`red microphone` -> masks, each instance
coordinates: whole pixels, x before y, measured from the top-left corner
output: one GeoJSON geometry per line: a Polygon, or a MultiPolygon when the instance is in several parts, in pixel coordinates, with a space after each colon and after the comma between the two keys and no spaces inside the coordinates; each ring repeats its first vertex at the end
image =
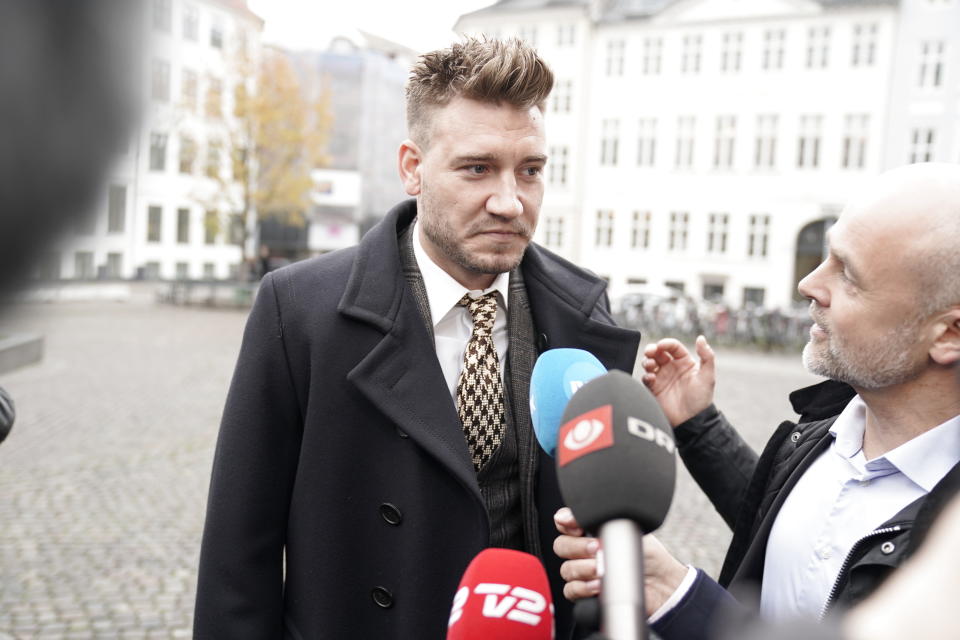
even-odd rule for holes
{"type": "Polygon", "coordinates": [[[491,547],[479,553],[466,569],[454,598],[448,625],[447,640],[554,640],[553,605],[549,583],[543,566],[535,556],[519,551],[491,547]]]}

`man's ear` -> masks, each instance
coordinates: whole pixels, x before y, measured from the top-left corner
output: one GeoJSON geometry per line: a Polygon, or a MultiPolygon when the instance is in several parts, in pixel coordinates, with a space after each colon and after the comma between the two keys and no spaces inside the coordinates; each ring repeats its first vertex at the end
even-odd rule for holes
{"type": "Polygon", "coordinates": [[[411,196],[419,195],[421,191],[421,168],[423,160],[423,155],[419,146],[410,139],[406,139],[401,144],[398,151],[399,169],[400,176],[406,193],[411,196]]]}
{"type": "Polygon", "coordinates": [[[950,366],[960,362],[960,304],[941,314],[935,327],[937,333],[929,354],[933,360],[941,365],[950,366]]]}

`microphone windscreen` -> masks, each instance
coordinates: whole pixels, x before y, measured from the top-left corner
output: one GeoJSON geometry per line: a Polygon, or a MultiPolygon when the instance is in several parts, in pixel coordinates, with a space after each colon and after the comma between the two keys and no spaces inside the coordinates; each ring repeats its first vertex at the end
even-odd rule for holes
{"type": "Polygon", "coordinates": [[[568,402],[575,392],[588,381],[606,373],[606,368],[594,355],[584,350],[568,348],[559,348],[546,351],[540,355],[535,364],[531,375],[530,392],[530,404],[531,418],[537,439],[543,449],[551,456],[555,456],[558,430],[563,412],[568,402]]]}
{"type": "Polygon", "coordinates": [[[654,397],[646,387],[622,371],[612,371],[585,384],[571,399],[564,412],[558,437],[557,470],[560,487],[565,502],[573,511],[581,527],[595,531],[602,524],[611,520],[625,518],[638,523],[644,532],[652,532],[662,524],[672,500],[675,481],[675,444],[672,429],[654,397]]]}
{"type": "Polygon", "coordinates": [[[494,638],[504,640],[552,640],[554,636],[553,606],[550,587],[544,568],[536,556],[511,549],[491,548],[481,552],[473,559],[463,575],[454,598],[448,625],[447,640],[488,640],[494,638]]]}

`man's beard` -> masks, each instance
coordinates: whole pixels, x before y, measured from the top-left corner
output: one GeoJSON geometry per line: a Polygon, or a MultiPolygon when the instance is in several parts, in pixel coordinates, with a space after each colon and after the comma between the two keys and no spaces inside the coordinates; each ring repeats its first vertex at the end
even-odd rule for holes
{"type": "MultiPolygon", "coordinates": [[[[816,322],[828,334],[815,344],[812,337],[804,347],[802,357],[804,365],[811,373],[844,382],[856,388],[866,390],[876,390],[904,383],[916,378],[925,366],[925,362],[918,362],[911,353],[916,333],[923,321],[923,317],[917,317],[889,332],[875,344],[862,348],[852,347],[830,331],[829,327],[821,320],[816,322]]],[[[816,315],[812,310],[811,314],[816,320],[816,315]]]]}
{"type": "MultiPolygon", "coordinates": [[[[450,225],[443,223],[442,207],[436,203],[424,180],[421,188],[419,221],[422,225],[425,236],[448,258],[459,266],[470,272],[495,275],[511,271],[519,266],[525,252],[526,246],[515,256],[508,254],[495,255],[488,258],[472,254],[466,250],[453,234],[450,225]]],[[[533,231],[518,217],[509,223],[510,230],[519,234],[529,242],[533,231]]],[[[491,225],[481,222],[468,229],[467,236],[489,229],[491,225]]],[[[497,227],[501,229],[506,225],[501,224],[497,227]]]]}

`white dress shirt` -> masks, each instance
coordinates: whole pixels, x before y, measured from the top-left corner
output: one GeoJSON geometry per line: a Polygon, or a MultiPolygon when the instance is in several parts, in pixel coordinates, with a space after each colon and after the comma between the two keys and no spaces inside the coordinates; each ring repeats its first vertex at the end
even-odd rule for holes
{"type": "Polygon", "coordinates": [[[419,223],[415,222],[412,230],[414,255],[423,279],[429,303],[437,356],[451,395],[456,404],[456,390],[459,374],[462,368],[465,349],[473,330],[473,319],[468,309],[457,304],[466,292],[474,299],[492,291],[496,291],[498,306],[493,328],[493,338],[500,363],[501,375],[503,380],[508,345],[507,320],[506,314],[508,295],[509,273],[500,273],[489,288],[482,290],[469,290],[459,283],[431,259],[422,246],[419,237],[419,223]]]}
{"type": "Polygon", "coordinates": [[[804,473],[786,499],[774,522],[767,544],[761,594],[761,611],[765,617],[773,619],[820,615],[847,555],[857,541],[877,528],[913,501],[929,492],[960,459],[960,416],[955,417],[873,460],[867,461],[862,450],[866,407],[861,397],[855,396],[829,430],[834,439],[830,447],[804,473]]]}

